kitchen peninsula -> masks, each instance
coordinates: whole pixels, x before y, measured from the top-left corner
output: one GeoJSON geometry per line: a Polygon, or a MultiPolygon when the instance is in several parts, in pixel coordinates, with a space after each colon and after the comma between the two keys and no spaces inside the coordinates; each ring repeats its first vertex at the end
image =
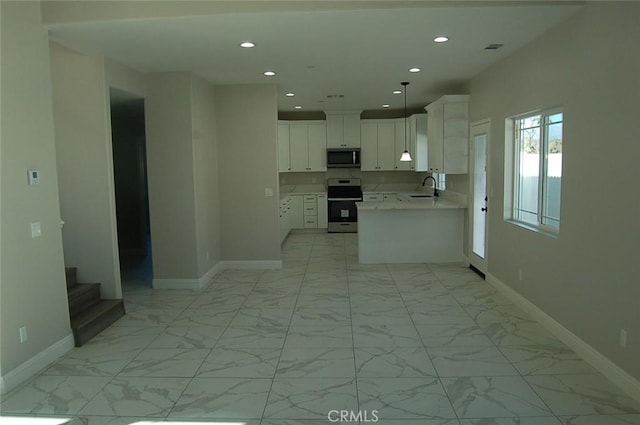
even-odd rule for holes
{"type": "Polygon", "coordinates": [[[364,264],[383,263],[413,263],[460,262],[464,260],[463,249],[464,212],[466,206],[456,200],[427,197],[414,197],[410,194],[399,195],[397,202],[367,202],[357,203],[358,213],[358,228],[359,262],[364,264]]]}

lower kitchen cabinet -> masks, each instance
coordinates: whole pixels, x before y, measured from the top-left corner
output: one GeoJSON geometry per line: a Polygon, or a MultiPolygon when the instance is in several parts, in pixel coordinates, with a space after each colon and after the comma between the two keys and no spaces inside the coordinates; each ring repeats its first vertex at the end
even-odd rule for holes
{"type": "Polygon", "coordinates": [[[363,194],[363,202],[394,202],[398,200],[398,194],[389,192],[385,193],[367,193],[363,194]]]}
{"type": "Polygon", "coordinates": [[[318,221],[318,228],[328,228],[328,209],[327,194],[321,194],[317,195],[317,199],[318,221]]]}
{"type": "Polygon", "coordinates": [[[290,195],[291,202],[290,205],[291,209],[290,210],[291,214],[290,219],[291,229],[298,229],[303,228],[303,195],[290,195]]]}
{"type": "Polygon", "coordinates": [[[286,197],[280,201],[279,213],[280,233],[280,237],[281,243],[285,240],[291,229],[291,197],[286,197]]]}
{"type": "Polygon", "coordinates": [[[290,221],[291,229],[300,229],[327,228],[327,194],[293,194],[289,196],[290,200],[290,221]]]}

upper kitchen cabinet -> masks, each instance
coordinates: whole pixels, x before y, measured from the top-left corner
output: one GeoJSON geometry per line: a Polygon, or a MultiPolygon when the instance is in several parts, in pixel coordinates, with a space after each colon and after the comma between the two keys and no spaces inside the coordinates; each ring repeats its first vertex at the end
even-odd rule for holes
{"type": "Polygon", "coordinates": [[[327,130],[327,148],[357,148],[361,146],[361,138],[360,117],[361,111],[325,111],[327,130]]]}
{"type": "Polygon", "coordinates": [[[315,171],[326,171],[326,150],[327,146],[326,141],[327,133],[325,121],[289,121],[289,140],[290,168],[288,171],[296,172],[315,171]]]}
{"type": "Polygon", "coordinates": [[[278,143],[278,168],[279,172],[286,172],[291,171],[290,162],[290,138],[289,131],[290,127],[288,121],[278,121],[277,129],[278,143]]]}
{"type": "Polygon", "coordinates": [[[466,174],[468,170],[469,105],[469,95],[446,95],[426,106],[427,116],[428,156],[428,171],[434,173],[457,174],[466,174]]]}
{"type": "Polygon", "coordinates": [[[395,149],[396,145],[395,140],[395,120],[362,120],[361,125],[361,135],[362,139],[361,156],[361,169],[364,171],[382,171],[395,169],[395,149]]]}
{"type": "Polygon", "coordinates": [[[428,171],[427,156],[427,114],[415,114],[407,119],[406,130],[405,127],[405,122],[404,118],[395,120],[396,126],[395,132],[396,136],[395,141],[395,170],[423,171],[428,171]],[[411,154],[412,161],[406,162],[400,161],[400,158],[405,149],[405,131],[408,138],[406,148],[411,154]]]}

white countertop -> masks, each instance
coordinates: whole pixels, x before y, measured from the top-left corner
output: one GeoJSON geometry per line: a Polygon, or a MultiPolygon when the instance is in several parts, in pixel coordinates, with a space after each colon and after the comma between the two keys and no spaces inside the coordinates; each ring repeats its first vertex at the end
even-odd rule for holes
{"type": "Polygon", "coordinates": [[[281,200],[292,194],[301,194],[299,195],[307,194],[322,195],[327,193],[324,185],[320,184],[316,185],[284,185],[279,187],[279,194],[281,200]]]}
{"type": "Polygon", "coordinates": [[[425,198],[413,199],[407,198],[407,201],[383,202],[360,202],[356,203],[358,211],[394,210],[416,210],[439,209],[459,209],[467,207],[451,199],[435,198],[425,198]]]}

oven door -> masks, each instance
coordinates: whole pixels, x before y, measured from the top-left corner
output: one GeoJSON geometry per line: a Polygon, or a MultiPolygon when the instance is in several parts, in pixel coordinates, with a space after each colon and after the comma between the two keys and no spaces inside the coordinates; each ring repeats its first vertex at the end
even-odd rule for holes
{"type": "Polygon", "coordinates": [[[346,222],[347,223],[353,223],[357,222],[357,213],[356,202],[362,199],[330,199],[328,202],[328,221],[334,223],[346,222]]]}

